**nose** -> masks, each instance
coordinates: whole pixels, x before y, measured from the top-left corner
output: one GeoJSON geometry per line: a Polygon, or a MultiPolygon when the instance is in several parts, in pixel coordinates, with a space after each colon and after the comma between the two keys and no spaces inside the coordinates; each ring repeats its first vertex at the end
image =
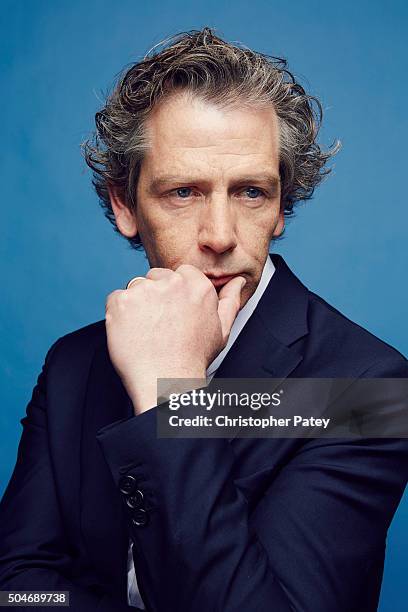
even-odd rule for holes
{"type": "Polygon", "coordinates": [[[220,254],[233,250],[237,245],[235,226],[235,214],[230,203],[227,198],[214,198],[207,203],[202,212],[200,223],[199,240],[199,247],[203,250],[210,250],[220,254]]]}

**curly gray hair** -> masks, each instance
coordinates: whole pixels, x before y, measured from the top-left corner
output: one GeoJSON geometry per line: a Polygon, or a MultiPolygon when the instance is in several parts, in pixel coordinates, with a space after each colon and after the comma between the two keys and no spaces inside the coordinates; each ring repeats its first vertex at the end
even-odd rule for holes
{"type": "MultiPolygon", "coordinates": [[[[95,115],[96,131],[89,139],[81,144],[86,163],[93,171],[93,183],[105,215],[118,232],[109,196],[108,185],[113,186],[131,210],[136,210],[136,188],[143,156],[148,145],[144,131],[145,122],[155,105],[176,91],[184,90],[220,105],[235,105],[263,106],[272,104],[278,117],[281,190],[281,205],[286,215],[292,215],[295,202],[311,199],[315,188],[330,171],[325,164],[339,149],[340,143],[336,142],[325,152],[316,141],[323,114],[321,104],[317,98],[307,94],[288,69],[286,60],[256,52],[241,45],[233,45],[216,36],[212,29],[206,27],[200,31],[194,30],[176,35],[156,45],[141,61],[133,64],[118,80],[104,107],[95,115]]],[[[134,249],[143,248],[140,237],[126,238],[134,249]]]]}

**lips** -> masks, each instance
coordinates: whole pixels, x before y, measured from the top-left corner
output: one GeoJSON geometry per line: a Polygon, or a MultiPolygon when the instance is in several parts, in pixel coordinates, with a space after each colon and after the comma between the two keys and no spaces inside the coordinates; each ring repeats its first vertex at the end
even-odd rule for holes
{"type": "Polygon", "coordinates": [[[212,283],[215,288],[219,288],[226,284],[231,280],[237,276],[239,276],[239,274],[228,275],[222,276],[217,276],[209,274],[206,275],[212,283]]]}

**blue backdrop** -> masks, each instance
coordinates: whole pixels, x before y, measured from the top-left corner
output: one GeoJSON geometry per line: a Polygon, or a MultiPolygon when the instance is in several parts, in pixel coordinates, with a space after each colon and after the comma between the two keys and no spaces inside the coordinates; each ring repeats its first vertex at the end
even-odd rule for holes
{"type": "MultiPolygon", "coordinates": [[[[8,481],[15,459],[22,417],[47,350],[56,337],[104,317],[105,296],[115,288],[121,288],[131,276],[145,273],[148,265],[143,255],[130,250],[105,220],[92,190],[90,172],[81,158],[79,146],[93,128],[93,115],[100,106],[102,94],[125,64],[137,60],[155,43],[173,33],[206,25],[216,27],[221,35],[267,53],[287,57],[292,68],[311,92],[322,99],[326,113],[322,140],[328,143],[338,136],[344,144],[333,173],[289,225],[285,238],[275,246],[304,283],[350,317],[407,355],[408,351],[406,261],[407,209],[405,202],[407,120],[406,39],[408,5],[402,1],[344,1],[340,2],[253,0],[152,1],[68,0],[58,2],[3,0],[0,33],[0,77],[2,81],[1,145],[2,233],[0,243],[1,286],[1,413],[0,495],[8,481]]],[[[380,611],[406,611],[408,498],[400,506],[390,531],[380,611]]]]}

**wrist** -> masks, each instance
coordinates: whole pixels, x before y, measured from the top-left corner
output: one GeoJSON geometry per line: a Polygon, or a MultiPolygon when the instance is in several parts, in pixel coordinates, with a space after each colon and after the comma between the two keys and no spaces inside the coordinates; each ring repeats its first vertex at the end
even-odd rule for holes
{"type": "Polygon", "coordinates": [[[157,406],[160,398],[161,401],[171,393],[183,393],[202,386],[204,380],[206,380],[206,368],[201,366],[193,367],[187,368],[178,368],[170,374],[162,375],[159,377],[141,377],[142,382],[125,385],[133,405],[135,414],[140,414],[157,406]]]}

